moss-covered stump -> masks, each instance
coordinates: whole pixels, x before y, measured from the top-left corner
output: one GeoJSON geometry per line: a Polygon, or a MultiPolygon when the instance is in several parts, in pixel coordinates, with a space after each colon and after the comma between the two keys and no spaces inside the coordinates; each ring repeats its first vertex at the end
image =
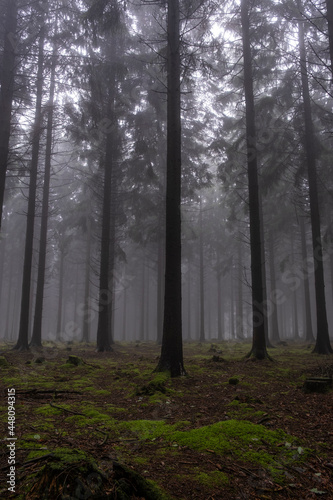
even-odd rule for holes
{"type": "Polygon", "coordinates": [[[83,364],[84,363],[82,359],[79,357],[74,355],[70,355],[67,361],[67,363],[71,364],[75,366],[78,366],[83,364]]]}
{"type": "Polygon", "coordinates": [[[104,475],[98,468],[92,457],[80,450],[67,448],[58,448],[45,458],[46,464],[42,466],[37,474],[31,477],[33,484],[25,496],[26,499],[34,499],[49,500],[57,498],[67,499],[72,498],[80,498],[101,499],[106,481],[104,475]]]}
{"type": "Polygon", "coordinates": [[[40,456],[34,460],[46,462],[37,473],[30,476],[28,483],[28,490],[23,497],[28,500],[36,499],[45,500],[52,500],[58,498],[65,500],[81,499],[98,500],[132,500],[144,498],[146,500],[173,500],[168,496],[153,482],[146,479],[130,468],[117,462],[110,462],[110,472],[108,476],[98,468],[97,464],[91,456],[78,449],[59,448],[44,457],[40,456]]]}

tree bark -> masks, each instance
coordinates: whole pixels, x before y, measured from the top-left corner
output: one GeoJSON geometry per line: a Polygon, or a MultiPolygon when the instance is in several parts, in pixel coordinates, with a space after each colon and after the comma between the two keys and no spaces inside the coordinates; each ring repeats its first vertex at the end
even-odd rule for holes
{"type": "Polygon", "coordinates": [[[241,15],[244,65],[244,84],[246,107],[246,123],[248,179],[249,201],[250,229],[251,276],[252,282],[252,307],[253,329],[253,339],[252,348],[248,356],[252,356],[257,359],[263,359],[268,357],[266,346],[266,337],[263,306],[263,277],[262,246],[260,230],[261,223],[260,218],[258,177],[255,114],[252,67],[252,58],[250,40],[250,28],[249,23],[248,0],[241,0],[241,15]]]}
{"type": "Polygon", "coordinates": [[[3,48],[0,97],[0,229],[1,231],[2,215],[4,198],[6,175],[9,152],[9,144],[11,128],[12,106],[14,90],[15,70],[15,63],[16,55],[15,51],[16,45],[15,39],[17,27],[17,15],[18,13],[17,0],[7,0],[5,18],[4,43],[3,48]]]}
{"type": "Polygon", "coordinates": [[[315,279],[315,287],[317,326],[317,337],[314,352],[321,354],[328,354],[333,352],[330,342],[329,336],[326,305],[324,275],[322,242],[317,180],[315,141],[312,118],[307,66],[303,22],[299,20],[299,46],[302,89],[305,132],[305,147],[307,166],[309,189],[310,208],[312,239],[312,243],[315,271],[314,275],[315,279]]]}
{"type": "Polygon", "coordinates": [[[165,253],[166,260],[163,334],[160,360],[155,371],[169,371],[172,377],[184,375],[182,335],[181,276],[181,212],[180,208],[181,200],[181,130],[180,67],[180,23],[179,0],[168,0],[168,20],[167,35],[168,39],[167,58],[167,176],[166,199],[166,230],[165,253]]]}

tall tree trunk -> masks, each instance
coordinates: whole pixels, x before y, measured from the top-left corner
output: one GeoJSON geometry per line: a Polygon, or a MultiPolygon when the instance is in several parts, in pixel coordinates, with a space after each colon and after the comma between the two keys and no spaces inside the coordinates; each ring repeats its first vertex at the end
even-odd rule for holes
{"type": "Polygon", "coordinates": [[[55,88],[55,77],[57,62],[57,48],[54,46],[52,57],[52,62],[50,80],[50,86],[48,107],[47,120],[46,150],[45,153],[45,164],[42,208],[39,253],[37,284],[34,320],[32,338],[30,344],[32,346],[42,346],[42,324],[45,278],[46,251],[47,245],[47,235],[49,208],[49,197],[51,170],[53,127],[54,102],[55,88]]]}
{"type": "Polygon", "coordinates": [[[62,340],[61,336],[62,332],[63,306],[63,294],[64,272],[64,268],[65,252],[63,248],[60,248],[60,252],[59,275],[59,283],[58,300],[57,317],[56,340],[60,342],[62,340]]]}
{"type": "Polygon", "coordinates": [[[146,294],[145,285],[145,259],[143,255],[142,262],[142,267],[141,286],[140,295],[141,299],[140,310],[140,327],[139,340],[144,342],[145,338],[145,292],[146,294]]]}
{"type": "MultiPolygon", "coordinates": [[[[293,315],[292,313],[293,321],[293,334],[294,340],[298,340],[300,339],[299,332],[298,311],[297,292],[294,288],[292,292],[293,296],[293,315]]],[[[291,240],[290,238],[291,250],[291,260],[292,268],[294,268],[295,264],[294,240],[293,232],[293,229],[292,227],[291,240]]]]}
{"type": "Polygon", "coordinates": [[[102,221],[101,255],[100,262],[99,285],[99,311],[97,333],[97,351],[100,352],[113,350],[110,343],[109,333],[110,317],[110,310],[112,306],[112,295],[113,291],[109,282],[110,260],[110,235],[111,229],[110,225],[111,207],[111,185],[113,161],[113,141],[109,134],[106,139],[106,150],[104,162],[104,175],[103,198],[102,221]]]}
{"type": "Polygon", "coordinates": [[[309,342],[314,342],[315,338],[313,333],[312,320],[311,308],[310,291],[309,279],[307,269],[307,264],[308,260],[307,253],[306,234],[305,227],[304,218],[300,216],[301,242],[302,257],[304,277],[303,283],[304,295],[305,324],[305,340],[309,342]]]}
{"type": "Polygon", "coordinates": [[[8,162],[9,148],[9,144],[11,128],[12,106],[14,89],[16,46],[17,15],[18,13],[17,0],[7,0],[6,4],[5,23],[3,49],[1,75],[0,104],[0,228],[1,230],[2,216],[7,166],[8,162]]]}
{"type": "Polygon", "coordinates": [[[232,266],[230,276],[230,339],[234,339],[236,338],[235,329],[235,310],[234,289],[234,285],[233,268],[233,264],[232,266]]]}
{"type": "Polygon", "coordinates": [[[312,119],[307,66],[303,22],[299,20],[299,42],[300,60],[305,128],[305,148],[307,163],[309,189],[310,209],[312,236],[312,242],[315,271],[314,275],[315,279],[316,312],[317,322],[317,337],[314,352],[321,354],[328,354],[333,352],[330,342],[329,336],[326,305],[324,276],[323,257],[320,216],[318,195],[315,142],[315,137],[312,119]]]}
{"type": "Polygon", "coordinates": [[[242,244],[240,239],[237,245],[237,269],[238,279],[237,290],[236,313],[236,337],[241,340],[244,338],[243,325],[243,287],[242,278],[243,280],[242,271],[243,267],[242,266],[242,244]]]}
{"type": "Polygon", "coordinates": [[[190,341],[192,336],[191,331],[191,262],[189,257],[188,262],[188,266],[187,287],[187,340],[190,341]]]}
{"type": "Polygon", "coordinates": [[[218,271],[217,276],[217,333],[218,333],[217,337],[219,341],[222,341],[223,337],[222,322],[222,312],[221,281],[221,275],[218,271]]]}
{"type": "Polygon", "coordinates": [[[205,300],[204,277],[204,256],[203,239],[203,235],[202,230],[203,232],[202,213],[202,201],[200,195],[200,200],[199,223],[199,275],[200,283],[199,287],[200,297],[200,333],[199,342],[205,342],[205,300]]]}
{"type": "MultiPolygon", "coordinates": [[[[269,261],[270,281],[270,285],[271,297],[273,297],[273,293],[276,289],[276,283],[275,262],[274,239],[273,233],[270,229],[268,239],[269,261]]],[[[271,317],[271,338],[273,342],[277,342],[281,341],[279,331],[278,317],[277,304],[273,301],[272,305],[272,309],[270,317],[271,317]]]]}
{"type": "Polygon", "coordinates": [[[181,68],[180,61],[180,23],[179,0],[168,0],[168,17],[167,36],[168,40],[167,55],[167,175],[166,198],[166,230],[165,253],[166,258],[165,277],[164,318],[162,345],[160,359],[156,371],[169,371],[172,377],[179,376],[185,374],[183,362],[182,328],[181,283],[181,156],[181,115],[180,72],[181,68]]]}
{"type": "Polygon", "coordinates": [[[252,67],[252,57],[251,53],[248,0],[241,0],[241,15],[244,65],[244,84],[246,107],[247,160],[248,172],[249,205],[250,225],[251,274],[252,284],[252,307],[253,329],[253,339],[252,348],[248,356],[252,356],[258,359],[263,359],[268,357],[266,346],[266,337],[263,304],[263,277],[262,246],[260,230],[259,188],[258,183],[257,150],[256,137],[255,114],[252,67]]]}
{"type": "Polygon", "coordinates": [[[41,113],[42,105],[43,83],[44,44],[45,35],[44,16],[43,12],[43,17],[39,42],[37,75],[36,96],[36,103],[32,144],[32,154],[30,172],[26,233],[23,274],[21,302],[20,323],[18,340],[15,349],[22,350],[28,350],[29,346],[28,341],[30,300],[31,278],[31,274],[33,251],[35,217],[36,201],[37,177],[39,152],[41,131],[41,113]]]}
{"type": "Polygon", "coordinates": [[[162,344],[163,320],[163,316],[164,294],[164,251],[163,246],[164,240],[160,234],[158,245],[158,251],[157,274],[157,337],[156,339],[158,344],[162,344]]]}
{"type": "Polygon", "coordinates": [[[89,343],[90,329],[90,320],[89,313],[90,309],[89,305],[90,301],[90,271],[91,249],[91,218],[89,213],[87,212],[86,218],[87,226],[87,239],[86,246],[85,269],[85,273],[84,296],[84,310],[82,330],[82,342],[89,343]]]}

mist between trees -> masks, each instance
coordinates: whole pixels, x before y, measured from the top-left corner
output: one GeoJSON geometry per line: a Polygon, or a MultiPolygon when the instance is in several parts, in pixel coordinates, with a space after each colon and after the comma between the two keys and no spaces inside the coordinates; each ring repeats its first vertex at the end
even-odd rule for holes
{"type": "Polygon", "coordinates": [[[173,375],[183,374],[182,340],[203,342],[210,340],[253,340],[250,355],[261,359],[267,357],[266,347],[285,339],[315,342],[315,351],[322,354],[332,353],[329,332],[333,323],[332,134],[332,21],[324,4],[307,1],[279,3],[271,0],[211,2],[165,1],[129,3],[119,0],[60,0],[27,2],[0,0],[1,23],[0,28],[0,203],[2,210],[0,253],[0,282],[1,340],[22,351],[49,341],[93,342],[99,351],[112,350],[114,341],[156,341],[163,345],[158,369],[169,369],[173,375]]]}

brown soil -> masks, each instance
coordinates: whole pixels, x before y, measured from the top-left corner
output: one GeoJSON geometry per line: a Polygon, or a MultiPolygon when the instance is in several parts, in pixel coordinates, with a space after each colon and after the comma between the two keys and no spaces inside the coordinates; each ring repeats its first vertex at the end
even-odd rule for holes
{"type": "MultiPolygon", "coordinates": [[[[252,499],[288,498],[293,499],[333,498],[333,392],[305,394],[302,388],[306,376],[332,375],[333,362],[331,357],[314,355],[303,345],[282,346],[269,352],[275,361],[244,361],[244,355],[251,346],[235,344],[185,344],[184,353],[187,376],[151,386],[154,375],[149,375],[157,365],[159,349],[155,344],[117,344],[112,353],[96,353],[91,346],[70,346],[23,353],[3,349],[3,353],[11,365],[9,369],[1,368],[1,436],[7,436],[5,408],[8,386],[16,388],[16,494],[12,497],[6,490],[6,482],[8,451],[4,443],[0,459],[1,484],[0,498],[40,498],[40,492],[26,491],[30,475],[39,471],[48,463],[48,457],[28,462],[29,450],[44,446],[46,456],[57,448],[76,448],[90,454],[104,473],[104,488],[105,498],[114,491],[115,463],[125,464],[145,478],[153,480],[172,498],[185,500],[252,499]],[[198,428],[229,419],[246,420],[273,430],[280,429],[299,439],[299,447],[312,449],[304,462],[281,466],[284,479],[276,481],[264,467],[241,459],[232,453],[221,455],[212,450],[197,451],[186,446],[176,446],[160,438],[155,440],[124,436],[120,438],[92,419],[84,438],[80,437],[75,419],[68,417],[82,414],[82,403],[120,421],[139,420],[163,420],[170,424],[186,420],[190,429],[198,428]],[[41,431],[36,423],[36,409],[50,404],[61,409],[56,416],[49,416],[50,428],[41,431]],[[214,471],[224,472],[229,480],[225,485],[205,484],[197,480],[198,471],[209,474],[214,471]],[[76,355],[83,359],[84,364],[70,370],[62,369],[69,355],[76,355]],[[90,378],[90,388],[78,390],[74,382],[78,373],[90,378]],[[46,359],[40,363],[35,363],[38,357],[46,359]],[[108,390],[110,394],[101,394],[100,390],[108,390]],[[30,435],[31,449],[26,447],[30,435]],[[231,383],[230,378],[236,378],[235,384],[231,383]],[[29,380],[29,388],[23,383],[29,380]]],[[[46,498],[90,498],[74,493],[69,496],[63,491],[54,492],[46,498]]],[[[132,494],[131,498],[149,498],[132,494]]],[[[269,444],[262,443],[266,451],[269,444]]]]}

